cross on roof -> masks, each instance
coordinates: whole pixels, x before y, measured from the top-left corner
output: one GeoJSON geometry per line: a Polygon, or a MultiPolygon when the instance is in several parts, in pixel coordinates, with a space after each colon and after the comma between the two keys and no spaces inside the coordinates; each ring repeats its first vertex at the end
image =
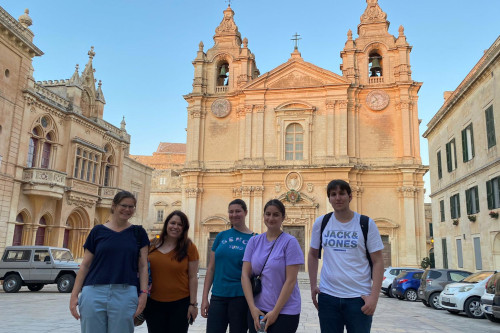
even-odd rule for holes
{"type": "Polygon", "coordinates": [[[227,2],[229,7],[230,7],[231,3],[232,0],[225,0],[226,4],[227,2]]]}
{"type": "Polygon", "coordinates": [[[293,40],[295,42],[295,46],[294,49],[298,49],[298,41],[302,39],[303,38],[299,38],[300,34],[299,36],[296,32],[296,34],[292,36],[295,37],[290,40],[293,40]]]}

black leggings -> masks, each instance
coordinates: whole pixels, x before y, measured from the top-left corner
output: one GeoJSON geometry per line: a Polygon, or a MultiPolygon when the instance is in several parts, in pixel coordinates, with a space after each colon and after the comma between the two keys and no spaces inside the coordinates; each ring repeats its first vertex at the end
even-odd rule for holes
{"type": "Polygon", "coordinates": [[[171,302],[161,302],[148,298],[148,299],[145,311],[146,322],[149,333],[182,333],[188,331],[188,321],[187,316],[190,299],[189,297],[183,299],[171,302]]]}
{"type": "MultiPolygon", "coordinates": [[[[295,315],[279,314],[275,323],[268,327],[267,333],[295,333],[298,327],[300,316],[300,314],[295,315]]],[[[253,318],[249,310],[248,312],[247,319],[249,331],[251,333],[256,333],[253,318]]],[[[267,314],[266,312],[263,313],[267,314]]]]}
{"type": "Polygon", "coordinates": [[[232,297],[221,297],[213,295],[211,297],[206,330],[207,333],[226,333],[228,324],[229,324],[229,333],[246,333],[248,329],[246,321],[246,315],[248,311],[248,306],[244,296],[232,297]]]}

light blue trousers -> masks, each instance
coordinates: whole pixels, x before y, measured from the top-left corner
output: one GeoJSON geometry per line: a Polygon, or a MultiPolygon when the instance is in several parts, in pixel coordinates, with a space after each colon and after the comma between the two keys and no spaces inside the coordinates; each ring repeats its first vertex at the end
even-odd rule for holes
{"type": "Polygon", "coordinates": [[[79,308],[82,333],[133,333],[134,329],[133,316],[137,308],[138,302],[137,287],[124,284],[112,284],[110,285],[96,285],[83,287],[79,300],[79,308]]]}

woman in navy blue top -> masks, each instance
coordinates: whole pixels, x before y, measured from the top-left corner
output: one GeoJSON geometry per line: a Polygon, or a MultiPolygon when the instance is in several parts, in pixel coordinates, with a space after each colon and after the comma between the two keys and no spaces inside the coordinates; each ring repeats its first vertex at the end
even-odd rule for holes
{"type": "Polygon", "coordinates": [[[125,333],[134,331],[133,319],[143,311],[146,304],[148,291],[148,276],[147,257],[149,242],[146,232],[142,227],[133,225],[128,221],[135,213],[136,199],[130,192],[123,191],[116,194],[113,200],[109,221],[102,225],[96,225],[91,231],[84,245],[85,250],[83,260],[76,278],[70,301],[70,311],[77,320],[81,318],[81,331],[85,333],[125,333]],[[138,284],[140,288],[140,295],[136,294],[138,284]]]}

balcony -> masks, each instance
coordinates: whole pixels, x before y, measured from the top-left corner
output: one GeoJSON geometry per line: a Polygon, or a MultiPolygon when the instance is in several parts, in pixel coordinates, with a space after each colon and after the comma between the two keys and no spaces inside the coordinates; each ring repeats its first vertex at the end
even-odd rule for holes
{"type": "Polygon", "coordinates": [[[113,197],[122,189],[110,187],[100,187],[99,190],[99,197],[100,197],[97,203],[97,207],[100,208],[111,208],[113,197]]]}
{"type": "Polygon", "coordinates": [[[369,84],[380,84],[384,82],[384,80],[383,76],[379,76],[381,77],[369,77],[369,84]]]}
{"type": "Polygon", "coordinates": [[[60,172],[55,170],[38,168],[26,168],[23,170],[22,181],[22,190],[24,195],[40,196],[49,197],[57,199],[61,199],[65,190],[66,184],[66,173],[60,172]]]}
{"type": "Polygon", "coordinates": [[[216,93],[227,93],[228,91],[228,86],[218,86],[214,87],[216,88],[216,93]]]}

